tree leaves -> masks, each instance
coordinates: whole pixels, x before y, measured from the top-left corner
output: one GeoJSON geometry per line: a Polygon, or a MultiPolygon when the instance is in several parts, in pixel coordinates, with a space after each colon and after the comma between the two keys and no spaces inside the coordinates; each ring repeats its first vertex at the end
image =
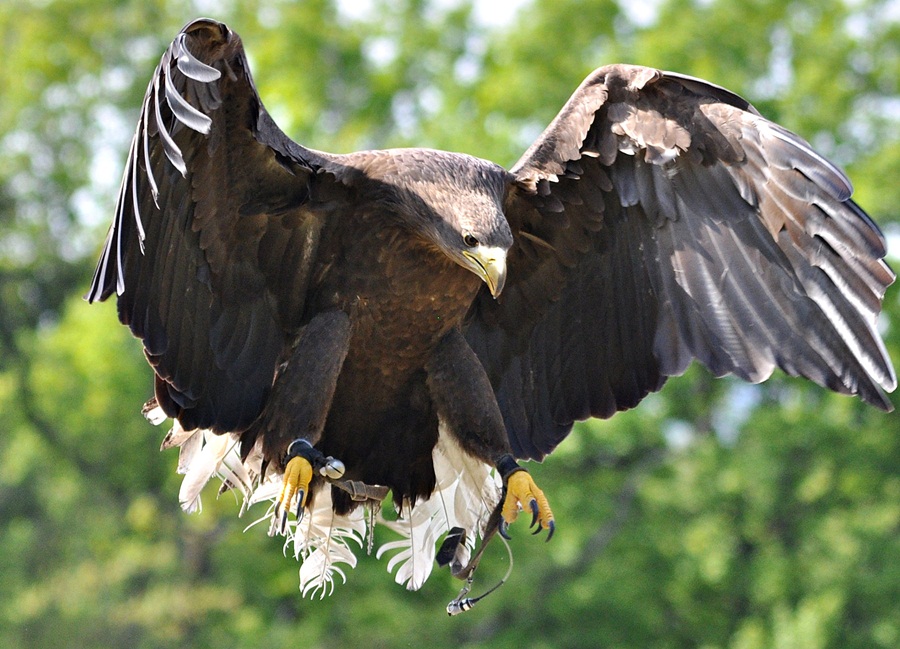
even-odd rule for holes
{"type": "MultiPolygon", "coordinates": [[[[144,422],[139,411],[152,386],[138,347],[108,307],[80,303],[108,219],[142,91],[163,48],[183,23],[211,9],[182,0],[164,3],[57,1],[0,7],[6,63],[0,73],[0,425],[0,645],[26,647],[287,646],[417,646],[426,638],[433,646],[800,647],[847,648],[892,647],[900,644],[900,419],[780,376],[755,389],[713,379],[696,367],[632,411],[581,426],[543,465],[529,467],[550,496],[560,528],[549,546],[514,531],[511,581],[472,611],[451,620],[442,611],[462,584],[437,572],[417,594],[393,584],[384,560],[364,556],[332,598],[310,603],[297,589],[297,564],[282,557],[281,541],[244,527],[235,498],[206,491],[203,514],[187,516],[178,507],[177,451],[158,452],[161,431],[144,422]]],[[[332,150],[411,144],[442,146],[512,163],[591,68],[617,61],[655,65],[707,78],[742,94],[769,117],[783,122],[847,166],[860,202],[881,224],[898,219],[900,164],[898,20],[887,2],[665,1],[638,26],[613,2],[532,2],[512,10],[507,23],[478,24],[467,2],[373,2],[374,11],[353,15],[350,3],[253,1],[229,4],[218,16],[240,33],[250,53],[257,83],[269,110],[305,145],[332,150]]],[[[499,543],[483,559],[472,595],[500,580],[508,567],[499,543]]],[[[891,289],[883,318],[889,352],[900,359],[900,303],[891,289]]]]}

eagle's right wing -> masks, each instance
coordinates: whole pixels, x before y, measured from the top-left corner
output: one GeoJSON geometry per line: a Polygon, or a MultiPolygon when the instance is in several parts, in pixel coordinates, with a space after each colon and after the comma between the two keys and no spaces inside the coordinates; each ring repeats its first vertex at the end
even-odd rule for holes
{"type": "Polygon", "coordinates": [[[285,344],[285,332],[297,327],[322,231],[322,218],[307,208],[319,161],[318,155],[290,141],[267,115],[253,83],[240,38],[223,24],[202,18],[187,25],[167,49],[150,83],[127,162],[114,221],[86,299],[91,302],[117,294],[119,319],[143,342],[145,354],[156,373],[156,398],[167,415],[178,418],[185,430],[197,427],[240,432],[256,418],[271,387],[276,364],[285,344]]]}

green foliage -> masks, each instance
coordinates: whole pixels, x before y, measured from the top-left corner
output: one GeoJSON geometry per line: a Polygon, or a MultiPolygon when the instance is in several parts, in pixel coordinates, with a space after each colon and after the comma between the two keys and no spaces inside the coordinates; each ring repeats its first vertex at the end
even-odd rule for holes
{"type": "MultiPolygon", "coordinates": [[[[636,408],[605,422],[586,422],[534,473],[551,498],[560,528],[547,546],[513,527],[515,567],[510,582],[467,614],[449,619],[442,611],[461,584],[437,572],[419,594],[402,591],[375,557],[364,557],[331,599],[310,601],[298,596],[296,565],[260,527],[243,532],[255,511],[238,520],[235,499],[207,490],[202,514],[187,516],[178,509],[175,452],[158,453],[161,434],[138,415],[152,385],[138,345],[116,321],[113,305],[88,307],[79,300],[112,210],[120,166],[147,79],[163,47],[184,22],[203,12],[186,0],[150,4],[129,0],[0,3],[6,65],[0,69],[0,557],[0,646],[23,647],[419,646],[674,647],[842,649],[900,646],[900,428],[897,417],[780,376],[755,389],[693,369],[636,408]]],[[[332,150],[416,144],[460,150],[512,164],[590,69],[613,60],[649,64],[701,76],[733,89],[849,167],[860,202],[883,225],[897,221],[900,201],[900,23],[890,1],[667,0],[650,19],[635,24],[636,8],[610,0],[535,2],[517,8],[498,27],[480,23],[470,3],[372,0],[366,13],[350,15],[351,2],[228,2],[219,16],[243,35],[265,105],[291,135],[311,147],[332,150]]],[[[473,595],[497,582],[508,568],[504,547],[496,541],[481,568],[473,595]]],[[[900,358],[900,303],[894,290],[886,298],[885,331],[892,358],[900,358]]]]}

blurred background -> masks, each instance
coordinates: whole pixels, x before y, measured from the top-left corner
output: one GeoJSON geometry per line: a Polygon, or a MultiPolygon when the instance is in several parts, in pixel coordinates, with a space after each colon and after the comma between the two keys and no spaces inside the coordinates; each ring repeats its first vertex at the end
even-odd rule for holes
{"type": "MultiPolygon", "coordinates": [[[[514,526],[512,576],[505,586],[465,615],[449,619],[443,609],[461,584],[438,570],[420,593],[405,592],[386,571],[386,560],[364,557],[330,599],[301,599],[295,562],[282,556],[281,542],[237,517],[238,502],[207,487],[202,514],[186,515],[178,507],[177,453],[157,450],[167,427],[153,428],[138,412],[152,387],[139,345],[117,321],[112,303],[90,307],[82,301],[112,212],[124,158],[147,82],[163,50],[185,22],[201,14],[224,20],[243,37],[263,101],[285,131],[306,146],[338,152],[377,147],[416,145],[463,151],[511,166],[590,70],[608,62],[631,62],[691,73],[735,90],[848,169],[859,201],[888,232],[896,268],[900,237],[900,2],[875,0],[708,0],[489,2],[458,0],[283,1],[1,0],[3,63],[0,69],[0,647],[415,647],[419,646],[800,649],[900,648],[900,419],[781,375],[758,387],[716,379],[696,366],[631,412],[583,425],[543,464],[530,467],[552,500],[559,527],[549,546],[514,526]]],[[[887,294],[883,328],[892,357],[900,361],[900,291],[887,294]]],[[[506,553],[498,542],[487,553],[473,595],[500,579],[508,568],[506,553]]]]}

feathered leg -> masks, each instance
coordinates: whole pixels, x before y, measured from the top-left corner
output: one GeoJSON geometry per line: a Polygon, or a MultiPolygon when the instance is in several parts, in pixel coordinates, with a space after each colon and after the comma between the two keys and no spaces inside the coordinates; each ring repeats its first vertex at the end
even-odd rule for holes
{"type": "Polygon", "coordinates": [[[447,334],[438,345],[427,366],[429,391],[447,428],[466,452],[479,459],[495,466],[503,479],[504,495],[500,531],[505,537],[507,527],[516,519],[520,508],[528,507],[533,514],[532,525],[549,531],[548,540],[553,535],[555,524],[548,500],[527,471],[517,463],[512,454],[502,417],[493,389],[482,365],[459,331],[454,330],[447,334]]]}
{"type": "Polygon", "coordinates": [[[283,532],[287,519],[287,513],[293,501],[297,499],[297,513],[299,518],[309,498],[312,479],[317,474],[331,478],[340,477],[343,473],[343,464],[333,458],[327,458],[314,447],[321,437],[332,402],[339,375],[349,348],[350,324],[348,316],[339,310],[318,314],[301,331],[286,362],[281,365],[264,412],[251,429],[244,434],[251,443],[261,435],[264,456],[267,461],[284,471],[283,489],[276,503],[275,522],[283,532]]]}

